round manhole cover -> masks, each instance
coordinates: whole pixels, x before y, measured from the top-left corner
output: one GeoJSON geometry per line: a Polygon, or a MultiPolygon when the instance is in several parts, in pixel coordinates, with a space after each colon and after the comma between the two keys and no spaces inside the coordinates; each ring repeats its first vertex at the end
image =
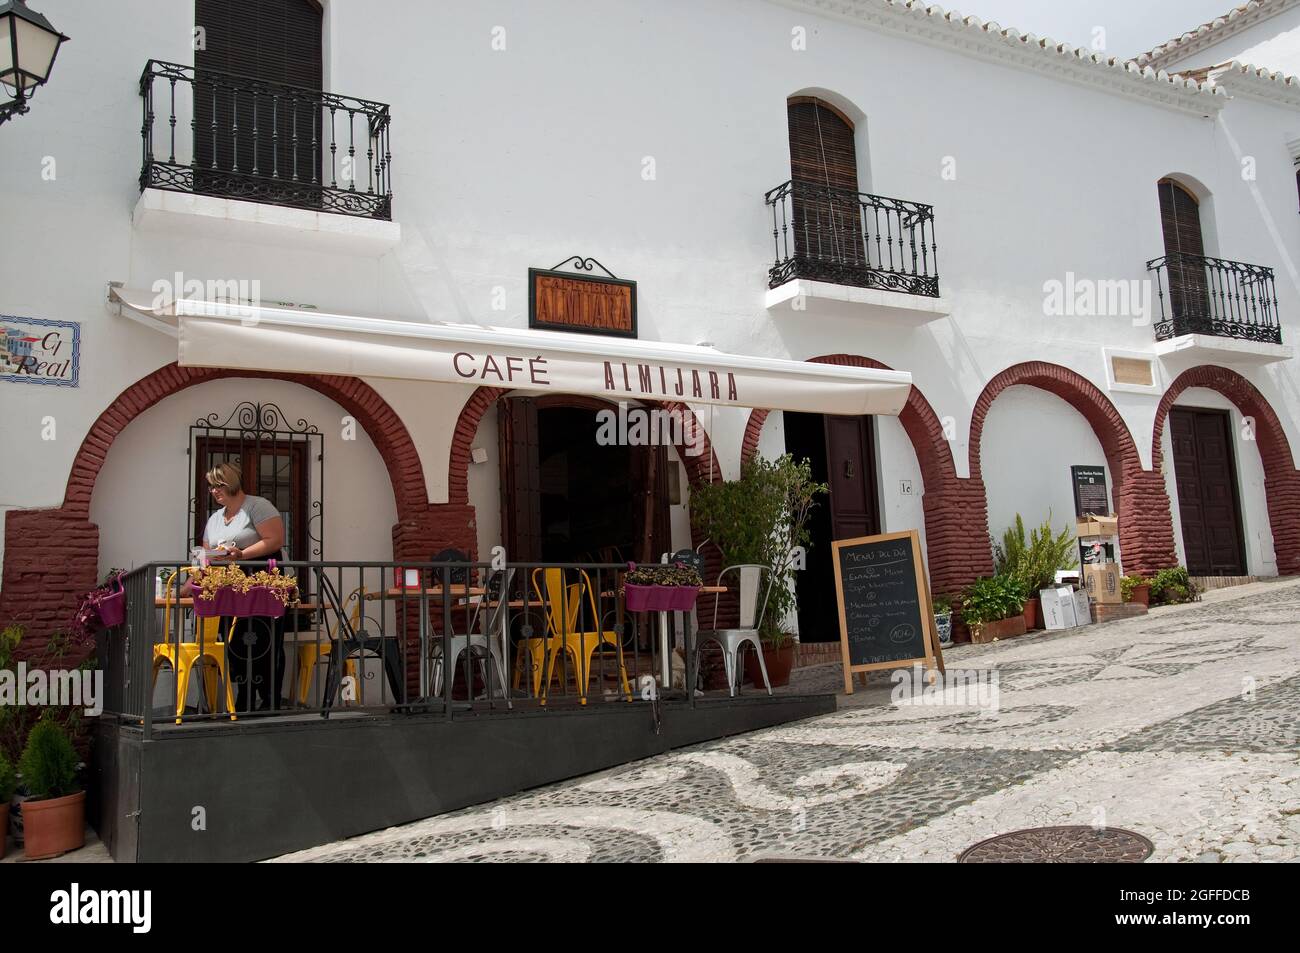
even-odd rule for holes
{"type": "Polygon", "coordinates": [[[1117,828],[1082,826],[1057,826],[1013,831],[984,840],[966,849],[958,858],[958,863],[1140,863],[1150,856],[1155,847],[1150,840],[1134,832],[1117,828]]]}

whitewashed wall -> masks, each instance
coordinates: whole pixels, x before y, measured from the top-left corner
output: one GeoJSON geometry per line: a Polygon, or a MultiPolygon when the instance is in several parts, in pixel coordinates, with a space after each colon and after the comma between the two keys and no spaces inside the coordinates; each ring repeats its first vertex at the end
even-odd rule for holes
{"type": "MultiPolygon", "coordinates": [[[[938,414],[955,422],[953,457],[964,477],[971,406],[990,377],[1021,360],[1056,361],[1103,385],[1102,345],[1150,351],[1152,330],[1126,318],[1068,319],[1043,316],[1043,282],[1074,274],[1093,279],[1146,279],[1145,261],[1163,253],[1155,181],[1175,171],[1201,182],[1212,197],[1215,245],[1224,257],[1275,266],[1286,339],[1295,341],[1300,227],[1287,135],[1300,129],[1296,110],[1240,99],[1211,119],[758,0],[603,2],[444,4],[390,0],[379,22],[371,4],[327,0],[327,83],[332,90],[392,104],[397,248],[377,256],[316,250],[288,241],[229,242],[202,231],[156,233],[131,225],[140,162],[138,78],[147,58],[191,62],[192,5],[165,0],[126,0],[118,4],[64,4],[45,11],[72,38],[30,114],[5,125],[0,220],[26,241],[23,254],[0,256],[0,314],[81,321],[84,334],[81,388],[59,389],[0,383],[0,508],[58,505],[75,452],[93,419],[129,384],[175,358],[175,343],[103,310],[106,281],[144,285],[171,276],[260,280],[264,297],[371,315],[525,326],[527,269],[585,253],[638,283],[641,337],[689,343],[710,340],[722,350],[797,359],[848,351],[909,371],[938,414]],[[917,329],[886,318],[770,314],[762,308],[772,241],[762,194],[789,177],[785,98],[812,89],[827,90],[862,117],[858,147],[864,189],[935,205],[941,282],[953,316],[917,329]],[[1257,179],[1242,180],[1241,156],[1258,158],[1257,179]],[[56,441],[39,439],[46,415],[59,421],[56,441]],[[794,28],[806,30],[807,50],[790,48],[794,28]]],[[[452,424],[471,389],[373,382],[404,418],[420,451],[432,502],[443,502],[452,424]]],[[[1295,451],[1300,451],[1300,394],[1293,362],[1243,372],[1274,405],[1295,451]]],[[[1073,456],[1044,449],[1018,503],[1023,510],[1060,509],[1073,456]]],[[[719,413],[710,427],[725,475],[735,476],[746,411],[719,413]]],[[[1147,464],[1156,397],[1114,395],[1147,464]]],[[[890,425],[881,425],[883,488],[895,487],[912,465],[890,425]]],[[[920,526],[919,511],[885,495],[886,522],[920,526]]],[[[477,473],[473,495],[495,501],[477,473]]]]}

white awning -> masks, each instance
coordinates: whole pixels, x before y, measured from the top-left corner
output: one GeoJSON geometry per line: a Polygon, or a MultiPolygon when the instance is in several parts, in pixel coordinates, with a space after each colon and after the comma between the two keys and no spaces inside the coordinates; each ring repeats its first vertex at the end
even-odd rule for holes
{"type": "Polygon", "coordinates": [[[444,323],[423,323],[324,313],[318,311],[182,300],[160,308],[151,292],[110,286],[109,297],[150,326],[177,334],[180,365],[486,385],[523,391],[592,395],[615,400],[660,400],[846,415],[898,415],[908,398],[912,380],[909,373],[730,354],[708,347],[559,332],[444,323]]]}

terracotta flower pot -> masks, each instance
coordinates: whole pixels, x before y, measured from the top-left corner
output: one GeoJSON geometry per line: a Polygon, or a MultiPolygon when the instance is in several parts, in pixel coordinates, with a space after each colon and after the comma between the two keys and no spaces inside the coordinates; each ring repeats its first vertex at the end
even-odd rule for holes
{"type": "Polygon", "coordinates": [[[1026,600],[1023,612],[1026,631],[1034,630],[1040,628],[1040,598],[1034,597],[1026,600]]]}
{"type": "Polygon", "coordinates": [[[85,792],[81,791],[64,797],[40,800],[28,800],[23,803],[23,814],[26,858],[31,860],[55,857],[84,846],[85,830],[85,792]]]}
{"type": "Polygon", "coordinates": [[[1144,606],[1149,606],[1150,589],[1150,585],[1140,585],[1133,588],[1130,596],[1129,601],[1136,604],[1140,604],[1144,606]]]}
{"type": "Polygon", "coordinates": [[[0,859],[4,858],[6,852],[6,848],[8,829],[9,803],[0,804],[0,859]]]}
{"type": "Polygon", "coordinates": [[[1023,613],[1010,618],[993,622],[989,622],[972,629],[972,640],[976,643],[980,644],[1024,634],[1025,630],[1025,618],[1023,613]]]}
{"type": "MultiPolygon", "coordinates": [[[[780,648],[772,648],[764,644],[763,659],[770,684],[774,688],[788,685],[796,654],[795,644],[792,640],[787,642],[780,648]]],[[[756,654],[750,650],[744,653],[746,680],[755,687],[763,689],[764,685],[756,654]]]]}

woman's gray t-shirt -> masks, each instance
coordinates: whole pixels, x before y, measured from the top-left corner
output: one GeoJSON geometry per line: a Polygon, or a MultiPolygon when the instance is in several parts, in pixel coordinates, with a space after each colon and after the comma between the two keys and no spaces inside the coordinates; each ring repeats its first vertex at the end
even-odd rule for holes
{"type": "Polygon", "coordinates": [[[224,507],[213,513],[207,522],[204,537],[209,548],[216,548],[222,545],[237,547],[242,550],[262,539],[256,526],[280,515],[271,502],[259,496],[247,495],[240,510],[229,523],[226,522],[224,507]]]}

